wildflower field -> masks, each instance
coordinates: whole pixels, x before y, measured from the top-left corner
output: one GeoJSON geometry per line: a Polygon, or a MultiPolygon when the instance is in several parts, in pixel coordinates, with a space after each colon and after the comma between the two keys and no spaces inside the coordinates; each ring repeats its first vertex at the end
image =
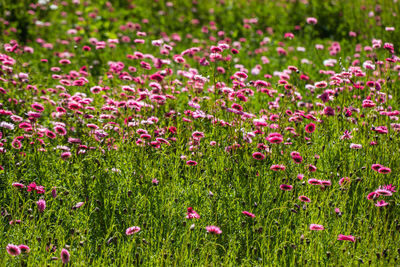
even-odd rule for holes
{"type": "Polygon", "coordinates": [[[0,266],[135,266],[356,266],[400,266],[400,199],[398,189],[400,178],[400,57],[400,3],[396,0],[317,1],[313,0],[244,1],[154,0],[61,0],[18,1],[2,0],[0,7],[0,266]]]}

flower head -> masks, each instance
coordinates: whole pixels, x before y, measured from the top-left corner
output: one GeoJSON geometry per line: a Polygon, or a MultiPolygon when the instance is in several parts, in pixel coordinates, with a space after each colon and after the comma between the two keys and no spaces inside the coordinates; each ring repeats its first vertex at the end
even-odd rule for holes
{"type": "Polygon", "coordinates": [[[355,241],[355,237],[351,235],[345,235],[339,234],[337,240],[346,241],[356,242],[355,241]]]}
{"type": "Polygon", "coordinates": [[[303,202],[311,202],[310,198],[306,197],[308,196],[301,195],[301,197],[300,195],[298,199],[303,202]]]}
{"type": "Polygon", "coordinates": [[[17,256],[21,254],[21,249],[17,246],[12,244],[8,244],[6,248],[7,251],[9,255],[13,256],[17,256]]]}
{"type": "Polygon", "coordinates": [[[313,133],[315,130],[315,125],[314,123],[310,123],[306,125],[305,130],[307,133],[313,133]]]}
{"type": "Polygon", "coordinates": [[[206,229],[207,232],[213,234],[221,234],[222,232],[222,231],[219,227],[212,225],[211,226],[207,226],[206,229]]]}
{"type": "Polygon", "coordinates": [[[22,244],[18,246],[21,251],[21,253],[22,253],[26,254],[30,252],[30,250],[29,246],[22,244]]]}
{"type": "Polygon", "coordinates": [[[131,235],[135,233],[138,233],[141,229],[141,228],[137,226],[135,226],[127,228],[125,233],[127,234],[125,235],[131,235]]]}
{"type": "Polygon", "coordinates": [[[315,224],[310,224],[310,225],[309,229],[312,230],[319,231],[324,230],[324,226],[323,225],[315,224]]]}
{"type": "Polygon", "coordinates": [[[293,187],[292,185],[282,184],[280,186],[281,191],[282,190],[286,191],[290,191],[294,188],[293,187]]]}
{"type": "Polygon", "coordinates": [[[11,184],[13,185],[11,186],[18,188],[25,188],[25,185],[21,183],[15,182],[11,184]]]}
{"type": "Polygon", "coordinates": [[[186,218],[189,219],[194,219],[192,218],[199,219],[200,217],[200,216],[195,210],[194,211],[192,207],[188,207],[187,209],[187,213],[186,218]]]}
{"type": "Polygon", "coordinates": [[[242,215],[243,214],[249,217],[254,218],[255,218],[255,214],[251,213],[247,211],[242,211],[242,215]]]}
{"type": "Polygon", "coordinates": [[[70,252],[69,254],[68,250],[64,249],[62,249],[61,254],[61,259],[63,264],[67,264],[70,260],[70,252]]]}
{"type": "Polygon", "coordinates": [[[378,207],[383,207],[389,205],[389,203],[388,203],[383,200],[379,201],[374,205],[378,207]]]}
{"type": "Polygon", "coordinates": [[[43,212],[44,211],[46,207],[46,203],[44,199],[41,199],[36,202],[39,212],[43,212]]]}

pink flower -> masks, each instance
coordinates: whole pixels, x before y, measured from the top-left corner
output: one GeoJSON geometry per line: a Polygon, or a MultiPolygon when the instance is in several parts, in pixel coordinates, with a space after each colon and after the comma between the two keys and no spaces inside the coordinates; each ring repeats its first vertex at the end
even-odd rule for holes
{"type": "Polygon", "coordinates": [[[327,186],[331,186],[332,184],[330,180],[323,180],[322,179],[321,184],[327,186]]]}
{"type": "Polygon", "coordinates": [[[60,255],[63,264],[67,264],[70,260],[70,252],[69,254],[68,250],[64,249],[62,249],[61,253],[61,257],[60,255]]]}
{"type": "Polygon", "coordinates": [[[293,186],[291,185],[281,184],[280,187],[281,190],[287,191],[291,191],[293,188],[293,186]]]}
{"type": "Polygon", "coordinates": [[[372,164],[371,168],[375,171],[379,171],[379,169],[383,167],[382,165],[378,164],[372,164]]]}
{"type": "Polygon", "coordinates": [[[198,163],[197,162],[192,160],[189,160],[185,163],[189,166],[196,166],[198,163]]]}
{"type": "Polygon", "coordinates": [[[21,183],[16,182],[11,184],[13,185],[11,186],[18,188],[25,188],[25,185],[21,183]]]}
{"type": "Polygon", "coordinates": [[[211,225],[212,226],[207,226],[206,229],[207,232],[213,234],[221,234],[222,232],[222,231],[219,227],[211,225]]]}
{"type": "Polygon", "coordinates": [[[310,225],[309,229],[312,230],[319,231],[324,230],[324,226],[323,225],[315,224],[310,224],[310,225]]]}
{"type": "Polygon", "coordinates": [[[301,197],[300,195],[298,199],[303,202],[311,202],[310,198],[306,197],[308,196],[301,195],[301,197]]]}
{"type": "Polygon", "coordinates": [[[294,156],[292,156],[292,161],[293,159],[294,163],[298,164],[302,163],[303,159],[302,156],[298,155],[294,156]]]}
{"type": "Polygon", "coordinates": [[[249,217],[254,218],[255,218],[255,214],[251,213],[247,211],[242,211],[242,215],[243,214],[249,217]]]}
{"type": "Polygon", "coordinates": [[[125,233],[127,234],[125,235],[131,235],[135,233],[138,233],[141,229],[141,228],[137,226],[135,226],[127,228],[125,233]]]}
{"type": "Polygon", "coordinates": [[[20,149],[22,147],[22,143],[17,139],[14,139],[11,144],[13,148],[18,149],[20,149]]]}
{"type": "Polygon", "coordinates": [[[306,20],[307,24],[309,24],[313,25],[317,24],[318,20],[316,18],[312,17],[308,17],[306,20]]]}
{"type": "Polygon", "coordinates": [[[46,207],[46,203],[44,199],[41,199],[36,202],[37,204],[37,205],[39,212],[43,212],[44,211],[46,207]]]}
{"type": "Polygon", "coordinates": [[[310,164],[308,167],[310,172],[315,172],[317,169],[317,167],[313,165],[310,164]]]}
{"type": "Polygon", "coordinates": [[[388,203],[383,200],[379,201],[374,205],[378,207],[383,207],[389,205],[389,203],[388,203]]]}
{"type": "Polygon", "coordinates": [[[45,192],[44,186],[36,186],[35,190],[37,194],[44,194],[45,192]]]}
{"type": "Polygon", "coordinates": [[[54,186],[51,192],[53,198],[56,198],[57,196],[57,192],[55,187],[54,186]]]}
{"type": "Polygon", "coordinates": [[[353,149],[361,149],[362,147],[362,145],[360,144],[356,144],[352,143],[351,145],[350,143],[350,148],[353,149]]]}
{"type": "Polygon", "coordinates": [[[280,170],[284,171],[285,170],[285,166],[283,165],[272,165],[270,168],[270,170],[276,171],[280,171],[280,170]]]}
{"type": "Polygon", "coordinates": [[[389,190],[381,188],[380,188],[376,190],[375,189],[375,193],[380,196],[392,196],[392,192],[389,190]]]}
{"type": "Polygon", "coordinates": [[[281,134],[279,133],[270,133],[267,138],[265,139],[269,142],[273,144],[281,143],[283,142],[283,138],[281,134]]]}
{"type": "Polygon", "coordinates": [[[77,202],[79,203],[75,204],[75,207],[74,205],[72,209],[77,209],[81,207],[86,203],[84,202],[77,202]]]}
{"type": "Polygon", "coordinates": [[[315,130],[315,125],[314,123],[310,123],[305,126],[305,131],[308,133],[313,133],[315,130]]]}
{"type": "Polygon", "coordinates": [[[381,187],[378,188],[380,188],[388,190],[393,193],[397,191],[395,191],[395,186],[391,185],[393,184],[387,184],[389,185],[385,185],[381,187]]]}
{"type": "Polygon", "coordinates": [[[29,192],[33,191],[34,189],[35,191],[37,186],[35,182],[33,182],[29,184],[27,190],[29,192]]]}
{"type": "Polygon", "coordinates": [[[18,246],[21,251],[21,253],[22,253],[26,254],[30,252],[30,248],[26,245],[22,244],[18,246]]]}
{"type": "Polygon", "coordinates": [[[356,242],[355,241],[355,237],[351,235],[345,235],[339,234],[337,240],[346,241],[356,242]]]}
{"type": "Polygon", "coordinates": [[[252,155],[253,158],[257,160],[261,160],[265,159],[265,155],[259,152],[254,152],[252,155]]]}
{"type": "Polygon", "coordinates": [[[6,248],[7,251],[9,255],[13,256],[17,256],[21,254],[21,249],[17,246],[12,244],[8,244],[6,248]]]}
{"type": "Polygon", "coordinates": [[[64,161],[65,160],[71,157],[72,156],[71,152],[65,152],[61,153],[61,157],[64,161]]]}
{"type": "Polygon", "coordinates": [[[339,180],[339,185],[341,186],[345,185],[350,184],[351,181],[349,177],[344,177],[339,180]]]}
{"type": "Polygon", "coordinates": [[[379,196],[378,195],[376,192],[372,192],[368,194],[367,197],[368,200],[371,200],[379,196]]]}
{"type": "Polygon", "coordinates": [[[194,219],[192,218],[199,219],[200,217],[200,215],[195,211],[194,211],[192,207],[188,207],[187,209],[187,213],[186,218],[189,219],[194,219]]]}
{"type": "Polygon", "coordinates": [[[382,174],[386,174],[391,172],[391,169],[386,167],[382,167],[377,171],[382,174]]]}
{"type": "Polygon", "coordinates": [[[308,181],[309,184],[314,185],[321,185],[322,184],[321,180],[316,179],[314,178],[310,178],[308,181]]]}

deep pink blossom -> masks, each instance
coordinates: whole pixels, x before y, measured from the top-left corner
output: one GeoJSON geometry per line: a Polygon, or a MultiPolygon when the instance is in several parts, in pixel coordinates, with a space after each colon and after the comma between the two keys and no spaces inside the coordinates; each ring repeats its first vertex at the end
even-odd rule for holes
{"type": "Polygon", "coordinates": [[[17,256],[21,254],[21,249],[17,246],[12,244],[8,244],[6,248],[8,254],[12,256],[17,256]]]}
{"type": "Polygon", "coordinates": [[[344,241],[348,241],[355,242],[355,237],[351,235],[345,235],[339,234],[337,240],[344,241]]]}
{"type": "Polygon", "coordinates": [[[251,213],[247,211],[242,211],[242,215],[243,214],[249,217],[254,218],[255,218],[255,214],[251,213]]]}
{"type": "Polygon", "coordinates": [[[211,226],[207,226],[206,229],[207,232],[213,234],[221,234],[222,232],[222,231],[219,227],[212,225],[211,226]]]}
{"type": "Polygon", "coordinates": [[[125,232],[126,234],[127,235],[131,235],[137,233],[141,230],[141,228],[137,226],[134,226],[127,228],[125,232]]]}
{"type": "Polygon", "coordinates": [[[310,224],[309,229],[311,230],[320,231],[325,229],[323,225],[315,224],[310,224]]]}

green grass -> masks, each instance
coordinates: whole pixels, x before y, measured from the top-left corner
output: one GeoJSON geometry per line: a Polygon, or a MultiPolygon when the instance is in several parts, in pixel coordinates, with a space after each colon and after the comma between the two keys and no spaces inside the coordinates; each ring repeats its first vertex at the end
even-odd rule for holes
{"type": "Polygon", "coordinates": [[[128,9],[129,1],[113,1],[113,12],[104,1],[62,6],[59,2],[57,10],[32,8],[27,1],[15,2],[2,0],[0,6],[1,54],[8,55],[16,61],[9,73],[4,69],[0,72],[0,85],[7,93],[0,93],[0,110],[10,111],[32,125],[32,133],[20,129],[10,116],[1,113],[0,122],[14,123],[14,130],[1,127],[0,180],[0,265],[5,266],[28,266],[59,265],[61,249],[66,248],[70,254],[70,265],[119,266],[143,265],[148,266],[302,266],[349,266],[366,264],[374,266],[395,266],[399,264],[400,214],[398,191],[389,197],[378,197],[390,203],[385,207],[375,207],[376,200],[368,200],[367,195],[383,185],[399,186],[399,132],[391,125],[397,123],[398,114],[391,117],[379,114],[384,110],[399,110],[399,64],[384,61],[392,55],[383,47],[384,43],[394,43],[395,55],[398,51],[400,23],[392,13],[400,14],[398,5],[390,1],[377,1],[382,11],[376,8],[375,1],[309,1],[308,5],[297,1],[222,1],[193,3],[186,0],[173,1],[173,8],[164,1],[134,1],[135,9],[128,9]],[[338,74],[348,69],[357,58],[365,77],[351,77],[350,83],[326,87],[336,92],[326,105],[335,109],[335,116],[324,116],[322,102],[317,96],[326,90],[318,87],[312,92],[304,86],[331,78],[319,70],[330,70],[338,74]],[[153,94],[168,96],[164,103],[158,104],[148,98],[142,101],[153,106],[138,110],[116,106],[106,98],[115,102],[128,101],[126,94],[138,98],[140,89],[151,91],[149,75],[168,68],[174,71],[161,82],[162,90],[153,94]],[[222,57],[231,55],[233,60],[212,62],[209,57],[211,45],[217,45],[219,30],[233,42],[246,37],[237,56],[225,50],[222,57]],[[243,134],[257,130],[252,118],[247,119],[226,110],[234,103],[242,104],[243,110],[279,127],[261,127],[249,144],[243,134]],[[65,86],[65,92],[52,74],[72,75],[83,67],[87,66],[87,83],[82,86],[65,86]],[[161,32],[179,34],[182,41],[164,41],[174,47],[169,55],[162,55],[150,41],[162,38],[161,32]],[[170,145],[163,144],[158,148],[137,145],[138,129],[147,129],[152,141],[158,136],[169,140],[170,145]],[[81,109],[83,115],[67,108],[68,97],[60,93],[90,98],[93,109],[81,109]],[[127,59],[136,51],[171,60],[171,64],[156,70],[151,59],[127,59]],[[292,72],[288,81],[294,91],[286,90],[277,76],[267,79],[264,75],[287,70],[289,66],[297,66],[299,73],[292,72]],[[382,79],[380,92],[393,97],[378,104],[377,93],[366,86],[362,91],[355,84],[382,79]],[[54,122],[65,123],[68,134],[52,139],[42,135],[41,127],[53,131],[54,122]],[[234,88],[232,76],[239,70],[237,64],[242,64],[248,71],[249,77],[241,88],[234,88]],[[27,244],[31,250],[29,254],[12,257],[5,252],[8,244],[27,244]],[[221,87],[252,90],[246,103],[222,91],[221,87]],[[34,48],[34,54],[6,52],[4,45],[16,39],[20,48],[27,46],[34,48]],[[121,42],[114,48],[96,49],[89,41],[93,37],[100,41],[117,38],[121,42]],[[46,191],[43,195],[12,187],[13,182],[42,185],[46,191]],[[196,68],[199,75],[208,79],[199,89],[194,89],[194,80],[179,74],[196,68]],[[42,103],[45,109],[35,122],[29,121],[27,113],[34,102],[42,103]],[[176,63],[172,57],[191,47],[199,47],[200,51],[194,56],[184,56],[185,64],[176,63]],[[248,82],[258,80],[268,81],[275,92],[271,97],[248,82]],[[381,39],[382,49],[356,52],[356,45],[372,46],[372,38],[381,39]],[[375,73],[362,67],[363,62],[375,59],[385,62],[375,73]],[[187,104],[192,100],[198,101],[205,116],[194,118],[187,111],[197,111],[187,104]],[[109,135],[97,141],[87,123],[96,124],[109,135]],[[147,36],[137,37],[137,30],[121,30],[127,22],[138,23],[147,36]],[[282,133],[284,142],[272,145],[265,139],[272,131],[282,133]],[[391,169],[390,174],[380,174],[370,168],[375,162],[391,169]],[[73,54],[70,65],[61,65],[59,55],[62,51],[73,54]],[[306,183],[311,178],[331,181],[333,185],[324,187],[306,183]],[[119,73],[109,70],[110,61],[123,63],[125,68],[119,73]],[[297,122],[286,110],[314,115],[317,121],[300,115],[297,122]],[[204,229],[211,224],[220,227],[222,234],[213,236],[204,229]],[[202,218],[185,219],[187,207],[192,207],[202,218]],[[331,56],[328,49],[334,41],[340,42],[341,51],[331,56]],[[120,79],[121,72],[142,79],[143,83],[120,79]],[[301,164],[295,164],[289,154],[298,151],[304,159],[301,164]],[[17,136],[24,136],[21,149],[13,149],[12,142],[17,136]],[[193,131],[203,132],[205,136],[198,144],[193,144],[193,131]],[[130,226],[140,226],[141,232],[128,236],[124,231],[130,226]],[[89,90],[96,84],[110,89],[95,95],[89,90]],[[377,107],[363,109],[363,102],[369,95],[377,107]],[[61,145],[69,147],[72,157],[63,161],[61,145]],[[337,241],[339,234],[355,236],[355,242],[337,241]],[[40,213],[35,203],[41,198],[46,199],[46,209],[40,213]],[[258,18],[258,23],[246,29],[244,19],[258,18]],[[63,107],[68,110],[64,116],[55,117],[56,107],[63,107]],[[283,164],[287,169],[277,172],[269,169],[273,164],[283,164]],[[258,150],[267,156],[259,162],[251,156],[258,150]],[[317,126],[315,132],[307,133],[304,126],[312,122],[317,126]],[[322,224],[324,231],[310,231],[309,224],[322,224]],[[388,134],[379,134],[371,129],[386,125],[388,134]],[[306,24],[306,17],[316,17],[319,22],[315,26],[306,24]],[[326,59],[337,59],[334,68],[322,65],[326,59]],[[35,25],[34,19],[52,23],[48,28],[35,25]],[[270,154],[257,148],[258,142],[270,146],[270,154]],[[352,132],[352,140],[340,139],[346,129],[352,132]],[[152,64],[151,71],[140,68],[141,60],[152,64]],[[344,108],[360,109],[349,117],[345,116],[344,108]],[[141,125],[128,126],[125,121],[130,116],[141,125]],[[68,142],[68,138],[80,138],[83,147],[68,142]],[[262,66],[261,74],[255,75],[250,72],[258,64],[262,66]],[[282,184],[293,185],[292,191],[283,191],[278,187],[282,184]],[[202,67],[198,60],[205,56],[211,65],[202,67]],[[282,47],[289,53],[285,56],[278,56],[277,47],[282,47]],[[18,73],[29,73],[29,81],[17,78],[18,73]],[[379,15],[381,24],[367,14],[371,11],[379,15]],[[286,32],[294,32],[294,40],[283,39],[286,32]],[[53,49],[44,48],[38,40],[53,44],[53,49]],[[300,202],[299,195],[310,197],[311,203],[300,202]],[[123,91],[122,86],[135,87],[135,93],[123,91]],[[349,177],[350,183],[340,186],[339,179],[349,177]],[[362,145],[360,150],[350,149],[351,142],[362,145]],[[159,118],[154,124],[142,123],[152,117],[159,118]],[[255,218],[247,218],[241,211],[255,213],[255,218]],[[317,172],[309,172],[309,164],[317,166],[317,172]],[[134,44],[136,38],[145,39],[145,44],[134,44]],[[216,21],[217,30],[210,29],[210,21],[216,21]],[[269,58],[270,64],[262,64],[261,56],[269,58]],[[197,161],[197,166],[187,166],[187,160],[197,161]],[[324,44],[324,50],[315,50],[315,44],[324,44]],[[309,76],[310,81],[300,80],[301,73],[309,76]],[[217,67],[224,67],[226,74],[217,73],[217,67]],[[10,220],[22,220],[21,224],[10,225],[10,220]],[[278,98],[279,107],[275,109],[270,106],[278,98]],[[128,66],[137,67],[137,73],[129,72],[128,66]],[[101,118],[101,114],[114,115],[113,119],[101,118]],[[209,26],[209,33],[202,33],[202,26],[209,26]],[[91,51],[81,51],[86,44],[92,47],[91,51]],[[268,121],[270,115],[277,115],[277,121],[268,121]],[[109,128],[109,122],[117,123],[117,129],[109,128]],[[177,127],[175,135],[167,129],[172,126],[177,127]],[[396,27],[394,32],[384,31],[389,26],[396,27]],[[77,29],[77,34],[67,34],[69,29],[77,29]],[[61,72],[50,71],[55,66],[61,67],[61,72]],[[285,127],[293,127],[296,134],[288,132],[285,127]],[[79,202],[85,202],[81,208],[72,208],[79,202]],[[349,31],[357,32],[357,37],[349,37],[349,31]],[[122,41],[123,36],[131,38],[127,44],[122,41]],[[58,192],[56,197],[51,196],[53,187],[58,192]],[[297,174],[304,174],[304,180],[297,179],[297,174]],[[269,34],[266,27],[272,27],[274,32],[269,34]],[[95,18],[88,17],[91,12],[97,13],[95,18]],[[297,47],[305,47],[305,52],[298,51],[297,47]],[[270,41],[260,44],[266,36],[270,41]],[[82,38],[77,43],[72,37],[82,38]],[[198,24],[189,23],[198,18],[198,24]],[[114,111],[103,108],[113,106],[114,111]],[[231,125],[221,125],[217,120],[231,125]]]}

